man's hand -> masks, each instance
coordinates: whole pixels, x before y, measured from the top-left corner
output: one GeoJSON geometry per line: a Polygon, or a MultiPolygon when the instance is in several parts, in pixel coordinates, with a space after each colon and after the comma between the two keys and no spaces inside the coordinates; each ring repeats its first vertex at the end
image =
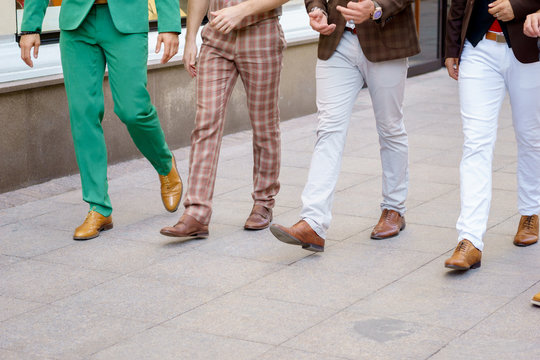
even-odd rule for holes
{"type": "Polygon", "coordinates": [[[173,32],[164,32],[159,34],[157,40],[155,52],[158,53],[160,52],[162,42],[164,45],[164,52],[161,61],[162,65],[163,64],[167,63],[174,55],[178,53],[179,41],[177,33],[173,32]]]}
{"type": "Polygon", "coordinates": [[[447,58],[445,61],[445,65],[447,69],[449,76],[455,80],[458,80],[459,70],[459,59],[457,58],[447,58]]]}
{"type": "Polygon", "coordinates": [[[328,25],[327,17],[321,10],[315,9],[317,10],[312,11],[308,14],[310,18],[310,25],[312,29],[318,32],[323,35],[329,35],[335,30],[336,26],[335,24],[328,25]]]}
{"type": "Polygon", "coordinates": [[[540,37],[540,12],[536,12],[538,13],[529,14],[526,18],[525,22],[524,23],[523,31],[526,36],[533,37],[540,37]]]}
{"type": "Polygon", "coordinates": [[[33,54],[34,58],[38,59],[38,55],[40,43],[40,34],[29,34],[27,35],[22,35],[20,39],[19,45],[21,49],[21,58],[29,67],[33,67],[33,62],[31,58],[31,52],[32,46],[34,49],[33,54]]]}
{"type": "Polygon", "coordinates": [[[496,18],[497,20],[507,22],[512,20],[515,16],[511,5],[509,0],[496,0],[488,5],[489,7],[488,12],[496,18]]]}
{"type": "Polygon", "coordinates": [[[184,48],[183,57],[183,61],[185,70],[189,73],[192,78],[196,77],[197,73],[196,62],[197,52],[197,48],[195,40],[191,41],[186,41],[184,48]]]}
{"type": "Polygon", "coordinates": [[[344,17],[347,21],[352,20],[355,24],[359,24],[371,18],[371,17],[374,12],[374,5],[373,1],[369,0],[359,0],[356,2],[350,1],[347,5],[347,7],[337,6],[336,9],[341,12],[344,17]]]}
{"type": "Polygon", "coordinates": [[[224,34],[227,34],[236,28],[241,22],[244,18],[246,13],[242,7],[242,3],[238,4],[239,5],[224,8],[220,10],[211,12],[211,15],[215,17],[209,24],[216,29],[224,34]]]}

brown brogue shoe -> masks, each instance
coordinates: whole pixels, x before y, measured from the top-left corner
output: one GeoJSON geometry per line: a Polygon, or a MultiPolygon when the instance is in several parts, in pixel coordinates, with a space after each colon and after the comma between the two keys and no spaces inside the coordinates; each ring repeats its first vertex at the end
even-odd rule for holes
{"type": "Polygon", "coordinates": [[[532,215],[530,216],[521,216],[519,226],[513,242],[517,246],[523,247],[528,246],[534,244],[538,241],[539,229],[538,215],[532,215]]]}
{"type": "Polygon", "coordinates": [[[459,242],[452,256],[445,261],[445,267],[457,270],[466,270],[473,269],[477,268],[481,266],[481,260],[482,252],[475,247],[469,240],[465,239],[459,242]]]}
{"type": "Polygon", "coordinates": [[[101,231],[105,231],[113,228],[112,216],[106,217],[95,211],[90,211],[87,215],[84,221],[80,226],[76,228],[73,238],[75,240],[87,240],[98,237],[101,231]]]}
{"type": "Polygon", "coordinates": [[[167,211],[171,212],[175,212],[179,206],[182,195],[183,187],[182,181],[177,169],[176,161],[174,155],[172,155],[172,166],[170,171],[168,175],[159,175],[161,186],[161,195],[163,204],[167,211]]]}
{"type": "Polygon", "coordinates": [[[270,230],[277,239],[285,243],[296,245],[300,245],[304,249],[316,252],[323,252],[324,248],[325,240],[318,235],[309,225],[306,221],[301,220],[289,228],[276,224],[270,225],[270,230]]]}
{"type": "Polygon", "coordinates": [[[206,238],[209,236],[208,225],[203,224],[198,221],[193,217],[184,213],[179,220],[177,224],[172,227],[164,227],[160,232],[162,235],[181,238],[192,239],[206,238]]]}
{"type": "Polygon", "coordinates": [[[400,215],[397,211],[387,209],[383,209],[381,216],[378,223],[374,228],[371,234],[371,239],[379,240],[384,239],[390,238],[398,235],[400,231],[404,229],[406,224],[404,217],[400,215]]]}
{"type": "Polygon", "coordinates": [[[249,230],[260,230],[269,227],[273,217],[272,214],[272,209],[266,207],[261,205],[254,205],[250,214],[244,225],[244,229],[249,230]]]}
{"type": "Polygon", "coordinates": [[[531,303],[537,306],[540,306],[540,293],[536,293],[538,294],[534,295],[532,299],[531,298],[531,303]]]}

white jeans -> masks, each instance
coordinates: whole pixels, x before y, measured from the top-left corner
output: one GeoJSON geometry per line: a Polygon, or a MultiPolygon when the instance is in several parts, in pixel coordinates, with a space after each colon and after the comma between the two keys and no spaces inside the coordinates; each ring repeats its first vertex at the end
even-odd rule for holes
{"type": "Polygon", "coordinates": [[[316,70],[317,101],[319,126],[317,132],[317,140],[312,158],[308,179],[302,195],[303,208],[300,215],[320,237],[325,238],[332,217],[331,210],[335,188],[340,170],[342,155],[346,139],[348,126],[354,103],[365,81],[368,86],[373,105],[379,138],[381,159],[383,171],[382,188],[383,200],[380,207],[404,213],[408,186],[408,142],[403,120],[402,106],[407,69],[407,59],[403,59],[374,63],[367,60],[355,35],[346,31],[332,57],[327,60],[318,60],[316,70]]]}
{"type": "Polygon", "coordinates": [[[492,168],[493,150],[496,139],[498,115],[507,89],[510,96],[514,129],[518,146],[518,209],[521,215],[532,215],[540,212],[540,62],[529,64],[520,63],[506,44],[484,39],[474,47],[466,40],[459,69],[459,89],[464,138],[463,155],[460,168],[461,196],[461,212],[457,222],[458,240],[469,239],[481,252],[490,208],[492,184],[492,168]]]}

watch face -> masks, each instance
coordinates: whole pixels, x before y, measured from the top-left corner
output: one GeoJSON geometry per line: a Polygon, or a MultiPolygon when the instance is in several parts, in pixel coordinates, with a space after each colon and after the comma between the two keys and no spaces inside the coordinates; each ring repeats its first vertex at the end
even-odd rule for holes
{"type": "Polygon", "coordinates": [[[375,10],[375,12],[373,14],[373,19],[376,20],[380,19],[382,15],[382,10],[378,9],[379,10],[375,10]]]}

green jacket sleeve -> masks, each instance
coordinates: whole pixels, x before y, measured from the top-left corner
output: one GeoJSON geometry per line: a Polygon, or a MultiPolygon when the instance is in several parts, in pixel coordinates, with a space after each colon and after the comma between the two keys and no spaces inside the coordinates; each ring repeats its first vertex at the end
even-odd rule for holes
{"type": "Polygon", "coordinates": [[[167,32],[174,32],[181,33],[181,18],[179,4],[179,0],[155,0],[156,7],[158,14],[158,33],[167,32]]]}
{"type": "Polygon", "coordinates": [[[43,20],[48,6],[49,2],[48,0],[26,0],[24,5],[23,20],[21,26],[21,31],[37,31],[41,32],[43,20]]]}

